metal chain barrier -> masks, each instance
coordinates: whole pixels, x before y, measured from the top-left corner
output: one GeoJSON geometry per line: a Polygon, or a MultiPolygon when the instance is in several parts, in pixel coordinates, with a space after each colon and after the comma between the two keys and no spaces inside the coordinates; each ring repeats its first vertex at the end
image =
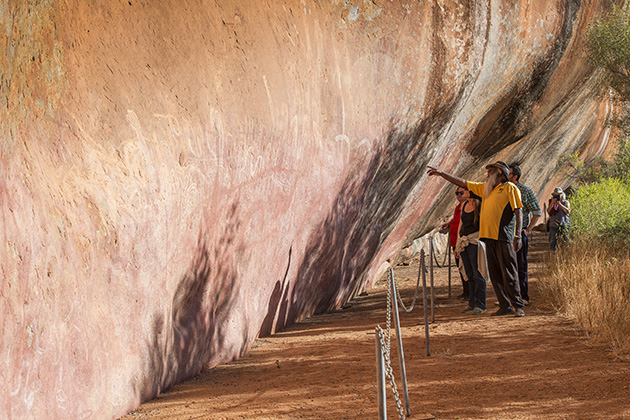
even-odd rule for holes
{"type": "Polygon", "coordinates": [[[377,325],[376,329],[377,333],[377,338],[380,342],[385,363],[385,375],[389,380],[396,403],[400,419],[405,420],[405,416],[400,397],[397,389],[391,364],[390,350],[391,348],[391,320],[393,305],[391,291],[391,287],[388,286],[387,291],[387,309],[386,324],[387,334],[385,337],[383,331],[380,326],[377,325]]]}
{"type": "MultiPolygon", "coordinates": [[[[437,253],[433,252],[433,255],[436,265],[441,268],[445,266],[446,265],[447,255],[449,253],[445,252],[444,251],[443,262],[440,264],[438,260],[437,253]]],[[[434,235],[432,235],[431,234],[430,239],[433,245],[433,249],[435,249],[434,235]]]]}
{"type": "Polygon", "coordinates": [[[386,324],[387,336],[384,349],[386,354],[389,355],[390,351],[390,346],[391,342],[390,338],[392,310],[392,304],[391,289],[388,284],[387,291],[387,305],[386,324]]]}
{"type": "Polygon", "coordinates": [[[388,269],[388,278],[389,282],[395,289],[396,295],[400,304],[404,310],[408,313],[412,312],[415,306],[417,299],[419,289],[420,279],[420,271],[418,276],[416,288],[413,300],[409,308],[406,307],[403,301],[395,282],[393,269],[391,264],[388,269]]]}
{"type": "MultiPolygon", "coordinates": [[[[411,415],[404,362],[404,354],[403,350],[399,316],[397,303],[399,302],[405,311],[409,313],[414,309],[418,294],[420,280],[422,276],[423,284],[424,314],[427,356],[430,356],[426,275],[426,259],[424,250],[421,250],[420,264],[417,282],[413,300],[409,309],[405,306],[395,281],[393,267],[389,264],[388,271],[386,325],[386,336],[380,325],[376,325],[377,382],[379,413],[379,419],[386,420],[386,387],[385,382],[388,378],[392,389],[400,419],[405,420],[405,411],[396,384],[391,363],[391,330],[392,314],[395,310],[396,331],[398,340],[399,361],[401,365],[401,374],[406,405],[407,415],[411,415]]],[[[433,242],[430,242],[430,250],[429,261],[432,263],[431,253],[432,255],[433,242]]],[[[431,267],[432,289],[433,294],[433,279],[432,264],[431,267]]],[[[433,308],[433,295],[431,304],[433,308]]]]}
{"type": "MultiPolygon", "coordinates": [[[[405,415],[395,381],[393,371],[391,367],[391,361],[390,357],[389,350],[383,351],[383,355],[385,362],[385,376],[389,379],[393,394],[396,402],[397,408],[398,413],[401,420],[405,420],[406,416],[405,415]]],[[[380,326],[377,326],[376,329],[378,338],[383,348],[388,348],[390,339],[384,339],[384,333],[380,326]]]]}

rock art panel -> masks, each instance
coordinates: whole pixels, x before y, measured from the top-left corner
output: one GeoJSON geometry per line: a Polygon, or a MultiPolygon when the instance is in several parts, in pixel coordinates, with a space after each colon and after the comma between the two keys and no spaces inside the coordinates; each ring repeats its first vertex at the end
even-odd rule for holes
{"type": "Polygon", "coordinates": [[[200,370],[244,355],[258,336],[271,334],[304,317],[339,307],[377,280],[386,259],[395,259],[401,248],[432,228],[452,204],[448,186],[425,175],[427,163],[478,180],[488,159],[521,160],[526,182],[541,196],[561,182],[554,164],[563,153],[576,152],[591,158],[606,148],[608,103],[599,96],[590,69],[582,60],[579,43],[590,18],[611,6],[608,1],[520,1],[350,2],[330,1],[240,2],[227,0],[99,1],[53,0],[33,3],[9,0],[0,4],[0,276],[0,419],[114,419],[200,370]]]}

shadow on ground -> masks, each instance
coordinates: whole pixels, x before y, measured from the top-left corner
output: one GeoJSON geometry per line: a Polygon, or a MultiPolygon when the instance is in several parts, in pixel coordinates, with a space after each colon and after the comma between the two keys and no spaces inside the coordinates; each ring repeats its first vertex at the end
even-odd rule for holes
{"type": "MultiPolygon", "coordinates": [[[[526,308],[526,317],[492,317],[488,313],[476,316],[460,312],[466,303],[448,295],[447,268],[435,268],[435,322],[430,324],[431,356],[426,355],[423,308],[419,304],[412,313],[400,312],[412,418],[461,419],[630,419],[630,364],[613,359],[604,348],[592,346],[574,330],[571,324],[537,302],[537,285],[541,280],[535,276],[531,280],[532,305],[526,308]]],[[[235,362],[205,371],[192,380],[174,387],[172,391],[142,406],[125,418],[178,419],[198,418],[209,419],[346,419],[377,418],[375,359],[375,325],[385,326],[386,319],[384,282],[380,281],[368,295],[356,298],[349,309],[324,314],[307,319],[284,332],[257,341],[250,354],[235,362]]],[[[406,304],[413,298],[417,276],[417,261],[408,266],[395,268],[396,279],[406,304]]],[[[546,236],[537,232],[532,240],[532,273],[540,273],[540,261],[546,253],[546,236]]],[[[400,392],[401,385],[395,341],[392,336],[392,367],[400,392]]],[[[396,418],[396,407],[389,387],[387,393],[389,418],[396,418]]],[[[452,296],[459,294],[461,286],[453,282],[452,296]]],[[[491,293],[488,298],[488,307],[493,310],[495,298],[491,293]]]]}

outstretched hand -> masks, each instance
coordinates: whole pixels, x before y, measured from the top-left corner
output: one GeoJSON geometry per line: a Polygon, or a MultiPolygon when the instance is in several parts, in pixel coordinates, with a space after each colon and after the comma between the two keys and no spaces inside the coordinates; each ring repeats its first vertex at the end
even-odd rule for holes
{"type": "Polygon", "coordinates": [[[440,171],[436,168],[431,166],[426,166],[428,167],[427,174],[430,176],[438,176],[440,175],[440,171]]]}
{"type": "Polygon", "coordinates": [[[439,176],[449,182],[463,188],[467,189],[467,181],[463,179],[447,173],[443,172],[432,166],[427,166],[427,174],[430,176],[439,176]]]}

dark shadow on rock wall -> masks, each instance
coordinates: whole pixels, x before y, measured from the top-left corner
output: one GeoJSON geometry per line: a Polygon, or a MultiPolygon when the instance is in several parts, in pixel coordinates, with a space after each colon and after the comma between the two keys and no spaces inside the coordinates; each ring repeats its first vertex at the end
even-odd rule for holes
{"type": "Polygon", "coordinates": [[[259,337],[268,336],[274,332],[274,321],[278,306],[280,306],[279,311],[278,319],[284,319],[286,316],[286,299],[283,299],[286,295],[288,288],[287,281],[291,262],[292,250],[292,246],[290,246],[287,265],[282,282],[278,281],[276,283],[273,291],[269,300],[267,313],[259,332],[259,337]]]}
{"type": "MultiPolygon", "coordinates": [[[[408,195],[424,174],[431,150],[431,140],[439,138],[462,98],[463,90],[451,98],[439,97],[433,105],[434,112],[424,118],[419,125],[408,131],[392,128],[382,149],[374,155],[365,174],[355,180],[354,173],[347,178],[326,219],[308,243],[304,258],[298,269],[296,285],[291,294],[285,298],[290,303],[286,324],[315,313],[320,313],[338,307],[350,299],[360,283],[365,271],[398,220],[408,195]]],[[[472,158],[461,169],[461,173],[468,173],[493,156],[500,150],[520,140],[530,129],[532,112],[545,93],[551,79],[565,53],[573,34],[573,27],[578,16],[580,0],[567,0],[564,5],[562,26],[554,48],[539,62],[527,84],[509,94],[483,118],[466,147],[472,158]]],[[[442,75],[436,67],[430,79],[433,92],[441,92],[442,75]]],[[[436,215],[434,208],[425,219],[435,219],[436,215]]],[[[281,329],[283,320],[279,318],[276,329],[281,329]]],[[[443,45],[435,45],[433,49],[439,52],[443,45]]],[[[420,222],[414,229],[427,227],[420,222]]]]}
{"type": "MultiPolygon", "coordinates": [[[[547,54],[539,61],[527,83],[523,86],[517,87],[494,106],[480,121],[473,135],[472,141],[468,142],[466,150],[479,161],[484,161],[492,157],[497,151],[501,150],[518,141],[531,131],[532,117],[536,108],[547,88],[554,88],[549,83],[565,53],[573,35],[574,26],[580,9],[581,0],[567,0],[564,5],[562,25],[554,46],[549,49],[547,54]]],[[[584,80],[577,79],[575,83],[584,83],[584,80]]]]}
{"type": "Polygon", "coordinates": [[[453,101],[439,109],[414,128],[407,130],[392,128],[383,147],[373,155],[365,174],[357,179],[353,173],[348,176],[327,217],[313,236],[309,239],[304,258],[298,269],[296,283],[291,295],[286,297],[290,309],[285,319],[278,319],[277,330],[306,316],[327,311],[340,306],[352,297],[366,269],[397,222],[410,192],[425,173],[427,163],[430,159],[432,139],[438,139],[453,111],[453,101]]]}
{"type": "MultiPolygon", "coordinates": [[[[190,268],[180,281],[172,298],[172,311],[170,319],[166,320],[163,312],[157,313],[154,317],[151,341],[145,344],[145,348],[149,350],[143,378],[133,385],[143,401],[151,399],[171,386],[200,372],[226,345],[226,340],[231,326],[230,319],[237,310],[236,304],[239,288],[233,254],[238,250],[237,235],[240,223],[236,215],[237,207],[233,205],[222,234],[217,243],[209,244],[206,230],[202,230],[198,239],[198,245],[190,268]]],[[[245,351],[250,340],[246,328],[243,332],[243,346],[241,353],[245,351]]]]}
{"type": "MultiPolygon", "coordinates": [[[[537,122],[534,118],[536,108],[544,97],[548,97],[548,90],[554,88],[550,82],[567,50],[573,34],[580,7],[580,0],[566,0],[562,9],[563,21],[555,44],[537,64],[527,84],[515,88],[499,101],[483,117],[478,124],[470,140],[460,143],[472,157],[461,164],[457,174],[467,179],[476,180],[473,176],[478,176],[481,168],[491,161],[499,151],[517,142],[530,133],[537,122]]],[[[446,209],[440,206],[434,206],[425,215],[423,219],[411,231],[403,247],[410,245],[411,241],[427,231],[430,223],[440,219],[451,218],[453,208],[446,209]]],[[[583,70],[584,78],[576,78],[572,81],[577,87],[585,82],[592,71],[586,66],[583,70]]],[[[441,202],[455,189],[445,188],[435,202],[441,202]]],[[[522,153],[527,153],[527,148],[538,144],[536,141],[523,145],[522,153]]],[[[560,139],[557,133],[544,132],[550,139],[560,139]]],[[[569,89],[562,87],[570,96],[575,94],[569,89]]],[[[557,98],[562,103],[566,98],[557,98]]],[[[541,116],[549,121],[548,116],[541,116]]]]}

